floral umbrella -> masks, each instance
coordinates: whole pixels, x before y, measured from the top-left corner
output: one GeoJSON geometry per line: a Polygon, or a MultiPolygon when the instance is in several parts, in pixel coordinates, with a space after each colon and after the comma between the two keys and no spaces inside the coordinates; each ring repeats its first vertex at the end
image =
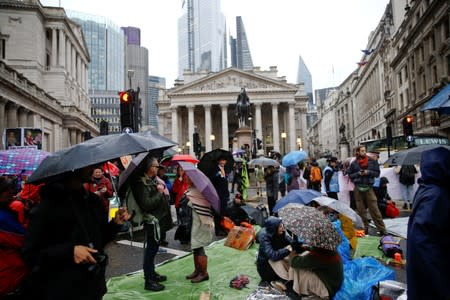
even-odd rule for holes
{"type": "Polygon", "coordinates": [[[286,228],[303,240],[306,245],[329,250],[336,250],[336,247],[341,243],[341,238],[331,222],[323,213],[312,207],[295,204],[290,204],[277,211],[286,228]]]}

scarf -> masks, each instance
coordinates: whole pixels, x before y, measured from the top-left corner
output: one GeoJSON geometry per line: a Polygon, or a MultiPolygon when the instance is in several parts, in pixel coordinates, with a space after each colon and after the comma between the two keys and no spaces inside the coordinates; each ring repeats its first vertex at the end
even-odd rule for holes
{"type": "Polygon", "coordinates": [[[368,156],[366,155],[365,157],[358,159],[358,163],[361,169],[367,169],[368,167],[368,156]]]}
{"type": "Polygon", "coordinates": [[[214,223],[211,210],[211,205],[197,189],[193,187],[191,187],[186,194],[192,205],[192,208],[196,211],[199,216],[201,223],[205,225],[214,226],[214,223]]]}

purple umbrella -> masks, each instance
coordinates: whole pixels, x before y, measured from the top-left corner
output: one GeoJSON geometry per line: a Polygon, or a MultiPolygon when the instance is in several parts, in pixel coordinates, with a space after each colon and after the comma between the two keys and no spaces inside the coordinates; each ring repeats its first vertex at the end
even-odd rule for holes
{"type": "Polygon", "coordinates": [[[200,170],[194,165],[190,163],[179,161],[178,164],[182,167],[185,172],[197,189],[205,198],[212,206],[216,213],[220,213],[220,200],[216,190],[211,182],[207,176],[200,170]]]}
{"type": "Polygon", "coordinates": [[[43,159],[51,153],[33,148],[23,148],[21,149],[0,150],[0,175],[18,175],[22,174],[28,176],[32,174],[35,169],[39,166],[43,159]]]}

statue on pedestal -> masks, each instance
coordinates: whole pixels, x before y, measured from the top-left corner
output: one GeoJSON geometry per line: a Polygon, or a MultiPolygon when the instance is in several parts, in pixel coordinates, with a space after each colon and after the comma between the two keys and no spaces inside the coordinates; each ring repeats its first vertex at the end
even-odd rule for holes
{"type": "Polygon", "coordinates": [[[239,122],[239,127],[243,127],[246,126],[246,121],[251,114],[250,109],[250,101],[248,96],[247,96],[245,88],[241,88],[241,91],[237,99],[236,104],[236,114],[238,118],[239,122]]]}
{"type": "Polygon", "coordinates": [[[346,136],[345,135],[345,131],[346,127],[344,123],[342,123],[339,128],[340,137],[340,141],[341,143],[343,142],[347,142],[346,136]]]}

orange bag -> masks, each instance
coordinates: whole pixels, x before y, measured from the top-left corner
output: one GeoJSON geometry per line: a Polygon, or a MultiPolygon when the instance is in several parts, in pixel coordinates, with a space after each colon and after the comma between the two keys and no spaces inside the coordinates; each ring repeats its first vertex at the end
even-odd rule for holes
{"type": "Polygon", "coordinates": [[[227,232],[231,232],[230,231],[235,225],[233,221],[229,218],[225,216],[221,219],[220,223],[221,227],[227,232]]]}
{"type": "Polygon", "coordinates": [[[230,247],[240,250],[244,250],[248,249],[253,242],[255,231],[253,228],[249,228],[241,226],[234,226],[228,234],[228,236],[226,240],[225,241],[224,245],[230,247]]]}

